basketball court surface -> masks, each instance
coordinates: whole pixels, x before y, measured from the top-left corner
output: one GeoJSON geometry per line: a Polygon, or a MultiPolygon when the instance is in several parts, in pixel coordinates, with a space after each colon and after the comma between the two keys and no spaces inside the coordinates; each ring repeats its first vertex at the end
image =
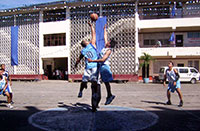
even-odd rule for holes
{"type": "Polygon", "coordinates": [[[93,113],[91,111],[90,100],[91,92],[90,88],[84,90],[82,98],[77,98],[80,83],[69,83],[65,81],[41,81],[39,82],[13,82],[14,98],[14,109],[8,109],[6,106],[6,97],[0,96],[0,114],[1,130],[15,130],[20,131],[27,130],[31,131],[44,130],[63,130],[96,131],[113,131],[120,130],[118,131],[151,130],[169,130],[173,131],[186,130],[200,130],[200,101],[199,103],[200,95],[200,91],[199,84],[182,84],[182,89],[184,104],[183,108],[178,107],[179,99],[176,93],[172,94],[172,105],[165,105],[166,99],[166,89],[160,84],[126,83],[111,83],[113,94],[116,96],[113,102],[109,105],[104,105],[106,98],[106,92],[105,87],[102,83],[102,98],[97,112],[93,113]]]}

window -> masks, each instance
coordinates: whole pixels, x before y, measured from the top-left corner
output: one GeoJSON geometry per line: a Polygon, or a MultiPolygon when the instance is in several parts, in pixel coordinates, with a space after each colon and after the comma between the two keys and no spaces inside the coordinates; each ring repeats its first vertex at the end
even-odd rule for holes
{"type": "Polygon", "coordinates": [[[199,69],[199,60],[194,60],[196,61],[188,61],[188,67],[193,67],[197,69],[198,71],[199,69]]]}
{"type": "Polygon", "coordinates": [[[199,60],[195,61],[194,62],[194,66],[198,71],[199,69],[199,60]]]}
{"type": "Polygon", "coordinates": [[[184,64],[177,64],[178,67],[184,67],[184,64]]]}
{"type": "Polygon", "coordinates": [[[193,65],[193,61],[188,61],[188,67],[192,67],[193,65]]]}
{"type": "Polygon", "coordinates": [[[169,46],[169,40],[167,39],[157,39],[159,40],[151,39],[145,39],[144,42],[144,46],[151,46],[151,47],[156,45],[157,41],[160,41],[161,42],[161,46],[169,46]]]}
{"type": "Polygon", "coordinates": [[[188,38],[200,38],[200,32],[188,32],[187,35],[188,38]]]}
{"type": "Polygon", "coordinates": [[[66,39],[65,35],[67,34],[63,33],[60,33],[62,34],[52,34],[44,35],[44,46],[56,46],[65,45],[65,37],[66,39]]]}
{"type": "Polygon", "coordinates": [[[190,69],[190,72],[193,73],[199,73],[194,69],[190,69]]]}
{"type": "Polygon", "coordinates": [[[182,73],[188,73],[188,69],[179,69],[179,72],[182,73]]]}
{"type": "Polygon", "coordinates": [[[164,68],[161,68],[160,71],[160,73],[164,73],[164,68]]]}
{"type": "Polygon", "coordinates": [[[150,45],[150,41],[148,40],[144,40],[144,45],[150,45]]]}

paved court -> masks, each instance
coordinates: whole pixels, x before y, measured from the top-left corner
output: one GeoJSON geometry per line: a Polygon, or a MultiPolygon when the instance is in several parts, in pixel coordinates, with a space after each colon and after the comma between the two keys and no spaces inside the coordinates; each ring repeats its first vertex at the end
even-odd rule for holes
{"type": "Polygon", "coordinates": [[[166,88],[163,88],[162,84],[125,83],[111,83],[113,93],[117,96],[109,106],[104,105],[106,94],[105,86],[102,84],[102,99],[100,105],[100,107],[96,113],[91,113],[90,101],[91,89],[84,90],[83,98],[77,98],[80,83],[69,83],[65,81],[40,81],[38,82],[13,82],[14,98],[14,109],[11,110],[7,108],[5,103],[6,97],[0,96],[0,120],[1,126],[0,130],[6,131],[7,130],[18,131],[29,130],[27,131],[48,130],[76,130],[83,131],[88,130],[93,131],[106,130],[110,131],[115,130],[125,131],[130,130],[168,130],[172,131],[189,130],[200,130],[200,84],[182,84],[182,90],[184,102],[184,106],[181,108],[177,106],[179,102],[178,96],[176,93],[172,94],[172,105],[169,106],[164,104],[166,101],[166,88]]]}

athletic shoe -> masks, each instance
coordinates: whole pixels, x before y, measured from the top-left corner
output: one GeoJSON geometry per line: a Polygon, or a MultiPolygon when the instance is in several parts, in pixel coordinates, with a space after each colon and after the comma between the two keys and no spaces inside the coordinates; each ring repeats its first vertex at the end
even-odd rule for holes
{"type": "Polygon", "coordinates": [[[181,100],[178,106],[178,107],[182,107],[183,105],[183,101],[181,100]]]}
{"type": "Polygon", "coordinates": [[[92,107],[92,112],[96,112],[98,110],[94,107],[92,107]]]}
{"type": "Polygon", "coordinates": [[[114,95],[111,96],[106,98],[105,106],[106,105],[107,105],[111,103],[115,97],[114,95]]]}
{"type": "Polygon", "coordinates": [[[78,97],[79,98],[83,97],[82,96],[82,92],[79,92],[78,97]]]}
{"type": "Polygon", "coordinates": [[[9,103],[8,105],[7,103],[7,107],[11,109],[14,107],[9,103]]]}
{"type": "Polygon", "coordinates": [[[13,103],[15,102],[11,101],[11,105],[15,104],[13,103]]]}
{"type": "Polygon", "coordinates": [[[169,99],[166,103],[166,105],[171,105],[172,104],[170,100],[169,99]]]}

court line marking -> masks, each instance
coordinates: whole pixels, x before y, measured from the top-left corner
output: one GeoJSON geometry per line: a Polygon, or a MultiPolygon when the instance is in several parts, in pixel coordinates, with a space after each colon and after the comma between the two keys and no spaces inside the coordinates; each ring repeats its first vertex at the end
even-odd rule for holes
{"type": "MultiPolygon", "coordinates": [[[[152,122],[151,120],[151,123],[149,123],[140,127],[137,129],[135,130],[141,130],[146,129],[156,124],[157,123],[158,123],[159,116],[158,116],[155,114],[149,111],[146,111],[142,109],[136,108],[125,107],[115,106],[110,105],[108,106],[102,106],[102,108],[106,109],[106,108],[109,110],[101,110],[104,111],[109,111],[107,112],[112,111],[142,111],[149,114],[150,116],[154,118],[152,122]]],[[[60,108],[55,108],[42,111],[36,113],[32,115],[28,118],[28,122],[35,127],[40,128],[38,129],[48,130],[52,130],[47,127],[45,127],[41,125],[34,123],[33,120],[34,117],[43,113],[43,112],[52,111],[68,111],[68,109],[67,108],[63,108],[59,107],[60,108]]],[[[92,115],[92,119],[89,125],[89,129],[91,130],[95,130],[95,120],[96,116],[94,112],[92,115]]],[[[100,109],[99,111],[101,111],[100,109]]]]}

